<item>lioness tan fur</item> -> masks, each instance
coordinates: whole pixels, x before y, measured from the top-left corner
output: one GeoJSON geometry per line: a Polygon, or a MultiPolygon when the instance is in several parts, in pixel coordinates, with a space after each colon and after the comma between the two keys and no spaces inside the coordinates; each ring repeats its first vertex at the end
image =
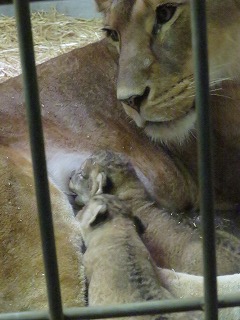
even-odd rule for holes
{"type": "MultiPolygon", "coordinates": [[[[51,60],[38,67],[39,85],[51,188],[59,260],[68,276],[61,276],[65,306],[83,305],[84,299],[81,294],[83,275],[79,268],[79,246],[74,243],[79,238],[79,231],[74,228],[73,213],[66,197],[68,178],[72,170],[79,166],[79,159],[84,160],[95,150],[106,149],[124,153],[134,165],[153,198],[170,212],[175,211],[187,213],[187,209],[198,208],[197,166],[193,76],[189,1],[176,0],[170,3],[160,0],[114,0],[97,0],[98,5],[105,17],[104,25],[108,38],[51,60]],[[73,257],[75,264],[68,257],[69,253],[73,257]],[[66,232],[66,236],[61,236],[61,232],[66,232]]],[[[3,265],[0,269],[1,296],[0,311],[46,308],[46,298],[39,293],[44,290],[44,282],[40,247],[38,237],[35,205],[21,77],[16,77],[0,85],[0,127],[1,159],[0,163],[1,183],[1,252],[3,265]],[[34,287],[34,281],[40,282],[34,287]],[[40,296],[35,299],[36,292],[40,296]],[[31,261],[28,267],[26,261],[31,261]]],[[[214,132],[214,158],[215,162],[214,181],[217,208],[231,210],[224,215],[228,237],[238,241],[235,237],[239,235],[239,221],[236,210],[239,204],[240,178],[239,160],[240,156],[239,109],[240,94],[239,71],[240,34],[239,30],[240,12],[240,0],[208,0],[207,4],[210,74],[211,86],[210,90],[214,132]]],[[[161,246],[158,230],[152,231],[155,253],[161,246]]],[[[174,264],[165,263],[164,267],[181,271],[181,264],[176,260],[174,264]]],[[[240,272],[235,266],[238,256],[232,265],[234,272],[240,272]]],[[[149,221],[154,227],[153,218],[149,212],[149,221]]],[[[178,242],[178,233],[170,238],[178,242]]],[[[168,237],[161,234],[168,246],[168,237]]]]}

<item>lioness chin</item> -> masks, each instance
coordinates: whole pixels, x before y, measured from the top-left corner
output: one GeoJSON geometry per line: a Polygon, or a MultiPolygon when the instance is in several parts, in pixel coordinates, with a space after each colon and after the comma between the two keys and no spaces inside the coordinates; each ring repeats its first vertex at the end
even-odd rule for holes
{"type": "MultiPolygon", "coordinates": [[[[97,4],[104,16],[104,29],[108,38],[101,41],[52,59],[38,67],[38,76],[52,197],[55,227],[63,297],[66,307],[84,304],[83,283],[83,273],[79,266],[80,254],[79,231],[75,224],[72,210],[64,193],[68,193],[68,181],[72,170],[77,168],[93,151],[106,149],[125,154],[129,159],[154,200],[170,212],[184,212],[184,217],[189,217],[190,225],[195,226],[188,211],[192,209],[198,210],[198,196],[194,96],[189,1],[135,0],[96,0],[97,4]],[[158,145],[150,140],[158,140],[158,145]]],[[[1,209],[1,260],[4,266],[0,268],[1,295],[0,300],[0,311],[26,310],[46,307],[44,273],[42,265],[30,160],[21,77],[17,77],[0,84],[0,136],[1,150],[0,161],[1,187],[0,199],[1,209]]],[[[239,221],[237,210],[240,198],[240,130],[239,119],[240,109],[240,69],[238,60],[240,48],[239,30],[240,12],[240,0],[207,0],[211,99],[214,133],[214,185],[216,197],[216,206],[219,210],[218,227],[226,234],[227,244],[231,238],[235,244],[239,241],[239,221]]],[[[165,257],[161,242],[166,246],[171,238],[170,246],[179,241],[178,234],[159,234],[156,229],[151,235],[155,251],[165,257]]],[[[170,264],[166,263],[158,266],[181,271],[181,262],[168,257],[163,261],[176,261],[170,264]]],[[[238,265],[239,253],[232,263],[233,272],[239,272],[238,265]]],[[[150,210],[147,218],[153,226],[153,217],[150,210]]],[[[190,234],[192,229],[186,228],[186,234],[190,234]]],[[[172,222],[178,224],[178,218],[172,222]]],[[[223,267],[219,256],[219,265],[223,267]]]]}

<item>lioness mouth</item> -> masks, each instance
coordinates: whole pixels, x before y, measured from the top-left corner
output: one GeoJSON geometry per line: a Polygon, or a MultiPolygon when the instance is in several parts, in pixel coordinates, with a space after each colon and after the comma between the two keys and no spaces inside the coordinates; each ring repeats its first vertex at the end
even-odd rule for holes
{"type": "Polygon", "coordinates": [[[158,125],[162,126],[160,125],[168,126],[172,125],[177,122],[182,120],[187,116],[195,112],[195,103],[189,110],[179,117],[169,120],[155,121],[146,121],[145,123],[145,127],[149,125],[158,125]]]}
{"type": "Polygon", "coordinates": [[[195,108],[194,104],[185,114],[180,117],[171,120],[165,121],[160,121],[156,122],[146,121],[144,128],[145,133],[155,141],[159,141],[163,143],[174,142],[182,143],[187,137],[191,131],[195,128],[196,115],[195,108]]]}

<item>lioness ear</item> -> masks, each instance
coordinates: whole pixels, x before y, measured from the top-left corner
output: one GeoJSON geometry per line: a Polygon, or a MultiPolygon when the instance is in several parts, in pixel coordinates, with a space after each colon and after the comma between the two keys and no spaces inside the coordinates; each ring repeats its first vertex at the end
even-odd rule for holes
{"type": "Polygon", "coordinates": [[[103,12],[104,13],[107,9],[108,8],[109,8],[112,2],[111,0],[95,0],[99,12],[103,12]]]}

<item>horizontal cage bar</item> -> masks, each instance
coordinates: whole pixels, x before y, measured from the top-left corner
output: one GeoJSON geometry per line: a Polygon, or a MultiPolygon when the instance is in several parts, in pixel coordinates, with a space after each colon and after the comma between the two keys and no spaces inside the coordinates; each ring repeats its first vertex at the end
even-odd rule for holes
{"type": "MultiPolygon", "coordinates": [[[[87,319],[112,318],[136,315],[157,314],[175,312],[204,310],[204,297],[200,298],[178,299],[169,300],[153,301],[137,303],[127,304],[108,306],[90,307],[72,308],[64,309],[64,315],[69,320],[80,319],[87,319]]],[[[33,312],[28,312],[12,313],[0,314],[0,320],[48,320],[49,316],[47,311],[37,311],[33,312]]],[[[236,292],[235,294],[221,295],[218,298],[218,308],[227,308],[240,306],[240,295],[236,292]]]]}

